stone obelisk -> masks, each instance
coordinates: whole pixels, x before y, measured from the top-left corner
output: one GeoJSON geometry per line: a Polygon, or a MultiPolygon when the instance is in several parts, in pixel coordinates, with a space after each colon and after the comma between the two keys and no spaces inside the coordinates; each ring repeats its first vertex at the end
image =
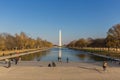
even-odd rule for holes
{"type": "Polygon", "coordinates": [[[62,45],[62,37],[61,30],[59,30],[59,47],[63,46],[62,45]]]}
{"type": "Polygon", "coordinates": [[[59,52],[58,57],[58,61],[61,62],[62,56],[61,47],[62,49],[62,37],[61,30],[59,30],[59,52]]]}

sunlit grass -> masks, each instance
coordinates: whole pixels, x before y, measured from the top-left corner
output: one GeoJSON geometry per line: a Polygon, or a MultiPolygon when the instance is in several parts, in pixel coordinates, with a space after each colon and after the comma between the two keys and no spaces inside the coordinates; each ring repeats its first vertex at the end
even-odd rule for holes
{"type": "Polygon", "coordinates": [[[103,48],[96,48],[98,49],[92,48],[75,48],[73,49],[77,49],[87,52],[89,52],[102,55],[108,56],[116,58],[120,58],[120,51],[116,51],[110,50],[110,51],[102,49],[103,48]]]}
{"type": "Polygon", "coordinates": [[[33,51],[40,49],[44,49],[42,48],[36,48],[34,49],[28,49],[16,50],[12,50],[4,51],[0,51],[0,56],[4,56],[3,55],[5,56],[15,54],[24,53],[22,52],[26,52],[30,51],[28,52],[33,51]]]}

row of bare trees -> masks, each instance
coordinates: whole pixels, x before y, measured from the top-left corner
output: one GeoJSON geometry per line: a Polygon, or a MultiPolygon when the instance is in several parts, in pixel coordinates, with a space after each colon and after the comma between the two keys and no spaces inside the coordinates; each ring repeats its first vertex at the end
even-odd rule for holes
{"type": "Polygon", "coordinates": [[[83,39],[84,38],[77,40],[72,41],[66,46],[71,47],[82,47],[80,48],[87,47],[102,47],[113,48],[117,48],[115,49],[120,48],[120,24],[118,24],[109,29],[107,33],[107,37],[105,38],[91,39],[93,38],[83,39]]]}
{"type": "Polygon", "coordinates": [[[88,47],[105,47],[105,39],[103,38],[94,39],[90,38],[86,39],[82,38],[82,39],[72,41],[66,46],[71,47],[81,47],[79,48],[88,47]]]}
{"type": "Polygon", "coordinates": [[[51,47],[52,45],[53,44],[45,40],[42,40],[42,39],[38,37],[37,39],[34,39],[26,35],[26,33],[22,32],[20,34],[10,35],[12,34],[5,33],[1,33],[0,36],[0,50],[13,50],[18,49],[16,50],[20,49],[18,50],[23,49],[27,49],[38,48],[47,47],[51,47]]]}

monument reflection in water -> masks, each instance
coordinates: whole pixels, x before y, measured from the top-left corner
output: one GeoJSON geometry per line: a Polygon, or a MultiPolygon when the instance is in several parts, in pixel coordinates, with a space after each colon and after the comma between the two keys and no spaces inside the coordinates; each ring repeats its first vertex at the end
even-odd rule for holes
{"type": "Polygon", "coordinates": [[[59,47],[58,59],[59,62],[63,61],[62,60],[62,54],[61,47],[59,47]]]}

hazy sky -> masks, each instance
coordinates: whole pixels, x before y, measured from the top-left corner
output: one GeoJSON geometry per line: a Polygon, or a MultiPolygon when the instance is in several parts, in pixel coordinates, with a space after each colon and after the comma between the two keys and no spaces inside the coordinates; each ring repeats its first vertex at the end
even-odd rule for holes
{"type": "Polygon", "coordinates": [[[120,23],[120,0],[0,0],[0,33],[5,32],[12,34],[19,33],[22,31],[26,33],[28,35],[34,38],[38,37],[38,36],[42,38],[52,42],[56,44],[58,44],[58,32],[60,28],[62,31],[62,35],[63,43],[67,43],[72,40],[82,38],[89,38],[87,37],[98,38],[105,37],[108,30],[110,28],[114,25],[118,23],[120,23]]]}

